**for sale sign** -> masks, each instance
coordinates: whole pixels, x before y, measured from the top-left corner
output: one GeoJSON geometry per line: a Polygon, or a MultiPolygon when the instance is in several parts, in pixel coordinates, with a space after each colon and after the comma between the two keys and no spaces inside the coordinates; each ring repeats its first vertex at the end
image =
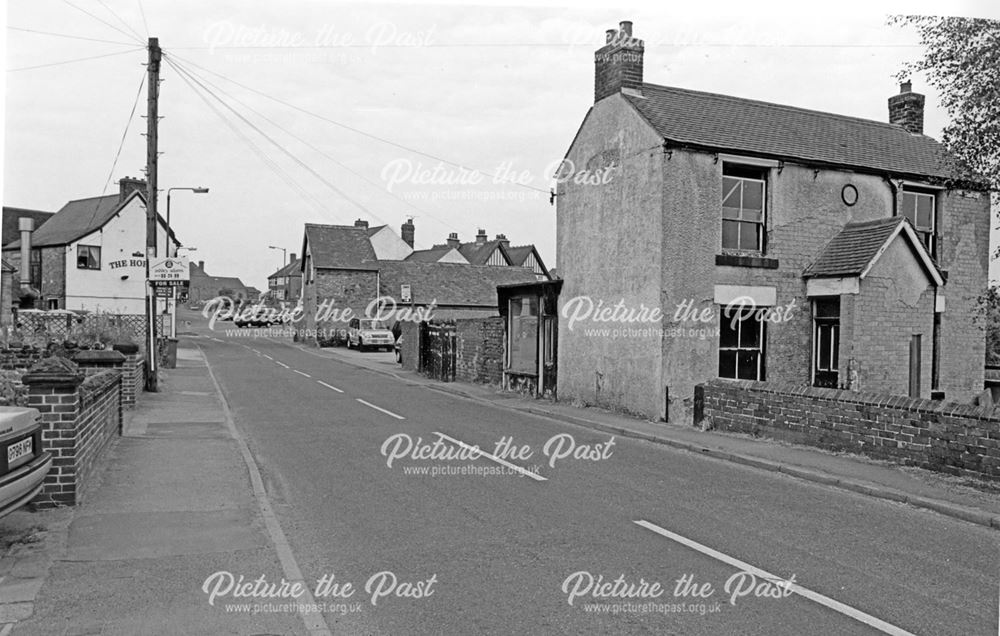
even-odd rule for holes
{"type": "Polygon", "coordinates": [[[163,281],[188,281],[190,277],[188,259],[186,256],[173,256],[175,257],[159,258],[153,260],[150,266],[150,281],[156,282],[163,281]]]}

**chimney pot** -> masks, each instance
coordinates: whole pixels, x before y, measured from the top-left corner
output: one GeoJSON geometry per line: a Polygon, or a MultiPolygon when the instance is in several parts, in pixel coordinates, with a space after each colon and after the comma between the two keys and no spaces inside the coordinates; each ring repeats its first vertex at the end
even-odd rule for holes
{"type": "Polygon", "coordinates": [[[888,99],[889,119],[890,124],[898,125],[910,132],[916,134],[923,134],[923,128],[925,95],[912,92],[912,83],[908,80],[900,84],[900,93],[892,96],[888,99]]]}
{"type": "Polygon", "coordinates": [[[644,44],[642,40],[633,38],[632,21],[621,21],[619,30],[607,30],[606,44],[595,52],[595,80],[594,97],[595,103],[606,97],[625,91],[642,95],[644,44]]]}

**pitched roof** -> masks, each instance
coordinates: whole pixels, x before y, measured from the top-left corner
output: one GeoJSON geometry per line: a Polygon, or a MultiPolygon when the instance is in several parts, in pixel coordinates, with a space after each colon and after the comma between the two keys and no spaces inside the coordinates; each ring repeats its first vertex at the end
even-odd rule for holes
{"type": "Polygon", "coordinates": [[[952,174],[940,160],[945,156],[943,146],[929,136],[913,134],[897,125],[730,96],[644,83],[641,96],[623,95],[665,140],[675,143],[755,155],[887,172],[899,175],[946,177],[952,174]]]}
{"type": "Polygon", "coordinates": [[[9,264],[6,260],[0,259],[0,268],[4,272],[13,272],[18,271],[13,266],[9,264]]]}
{"type": "Polygon", "coordinates": [[[19,240],[19,219],[24,217],[31,218],[35,221],[35,230],[37,230],[51,217],[56,213],[52,212],[21,208],[4,206],[2,209],[2,234],[4,246],[14,241],[19,240]]]}
{"type": "Polygon", "coordinates": [[[477,265],[485,265],[495,250],[500,249],[506,256],[506,251],[501,240],[489,240],[482,243],[463,243],[457,248],[462,255],[470,264],[477,265]]]}
{"type": "Polygon", "coordinates": [[[308,243],[314,266],[318,268],[339,268],[377,270],[375,265],[376,255],[370,241],[369,228],[350,226],[305,224],[304,242],[308,243]]]}
{"type": "Polygon", "coordinates": [[[302,259],[298,258],[284,266],[268,276],[268,279],[279,278],[277,277],[293,276],[300,272],[302,259]]]}
{"type": "Polygon", "coordinates": [[[922,261],[928,272],[938,285],[943,284],[943,278],[936,264],[929,255],[907,219],[901,216],[895,216],[884,219],[847,224],[823,249],[802,275],[807,278],[822,278],[856,276],[863,278],[897,235],[902,234],[907,237],[918,258],[922,261]]]}
{"type": "Polygon", "coordinates": [[[441,247],[435,247],[423,250],[415,250],[403,260],[414,262],[437,262],[445,255],[449,253],[453,248],[449,246],[445,246],[441,247]]]}
{"type": "Polygon", "coordinates": [[[435,302],[439,306],[468,306],[495,307],[497,303],[496,289],[498,285],[534,282],[536,277],[530,269],[515,267],[496,267],[458,263],[429,263],[409,261],[380,261],[379,265],[381,293],[399,299],[401,285],[410,285],[413,303],[423,305],[435,302]]]}

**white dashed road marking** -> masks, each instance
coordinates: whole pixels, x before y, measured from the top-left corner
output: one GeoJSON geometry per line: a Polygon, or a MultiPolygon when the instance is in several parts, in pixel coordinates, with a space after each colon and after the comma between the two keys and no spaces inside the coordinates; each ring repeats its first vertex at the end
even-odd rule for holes
{"type": "MultiPolygon", "coordinates": [[[[787,581],[768,572],[665,529],[645,520],[634,520],[635,524],[701,553],[760,578],[765,579],[785,585],[787,581]]],[[[895,636],[914,636],[913,634],[861,611],[798,585],[794,583],[790,583],[787,588],[792,592],[885,633],[895,636]]]]}
{"type": "Polygon", "coordinates": [[[404,417],[382,408],[368,402],[360,398],[356,398],[357,401],[371,408],[386,414],[394,418],[401,420],[405,419],[404,417]]]}
{"type": "Polygon", "coordinates": [[[310,378],[312,377],[308,374],[298,370],[292,370],[296,373],[308,378],[310,378]]]}
{"type": "MultiPolygon", "coordinates": [[[[515,464],[509,462],[496,456],[479,449],[479,455],[531,478],[537,481],[547,481],[547,478],[538,474],[527,470],[515,464]]],[[[443,439],[448,441],[465,449],[471,450],[473,447],[461,441],[436,431],[433,433],[439,436],[443,439]]]]}
{"type": "Polygon", "coordinates": [[[319,384],[323,386],[339,393],[344,393],[344,391],[336,387],[326,383],[322,381],[317,381],[318,383],[319,384]]]}
{"type": "Polygon", "coordinates": [[[275,361],[275,363],[287,369],[290,368],[289,366],[279,361],[275,361]]]}

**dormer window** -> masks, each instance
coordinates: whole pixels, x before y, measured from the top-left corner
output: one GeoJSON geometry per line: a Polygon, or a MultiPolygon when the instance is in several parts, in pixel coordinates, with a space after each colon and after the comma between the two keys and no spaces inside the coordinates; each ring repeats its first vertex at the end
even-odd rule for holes
{"type": "Polygon", "coordinates": [[[722,216],[722,249],[729,250],[755,252],[762,253],[764,249],[764,237],[765,233],[767,169],[759,167],[725,163],[723,167],[722,216]]]}
{"type": "Polygon", "coordinates": [[[936,195],[931,191],[925,191],[914,189],[904,189],[901,202],[899,214],[907,218],[916,230],[922,242],[932,257],[936,257],[936,195]]]}

